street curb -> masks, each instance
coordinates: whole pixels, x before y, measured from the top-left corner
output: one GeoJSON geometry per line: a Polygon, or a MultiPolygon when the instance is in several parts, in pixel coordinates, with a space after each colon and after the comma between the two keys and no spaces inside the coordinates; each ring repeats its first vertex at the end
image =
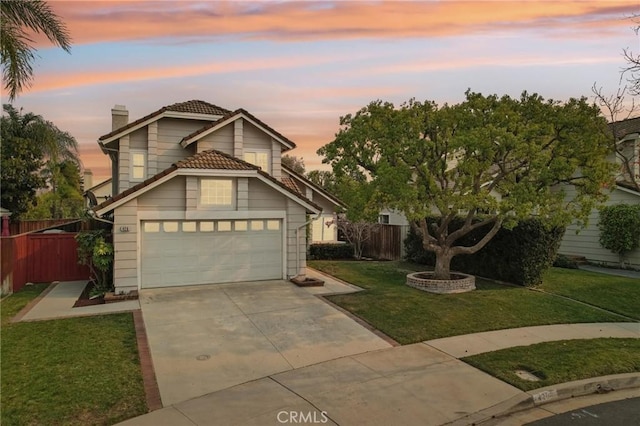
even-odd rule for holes
{"type": "Polygon", "coordinates": [[[626,373],[622,374],[603,376],[549,386],[522,393],[493,406],[446,424],[451,426],[474,425],[479,425],[483,423],[519,412],[539,407],[546,404],[572,398],[596,394],[614,392],[620,390],[640,388],[640,373],[626,373]]]}

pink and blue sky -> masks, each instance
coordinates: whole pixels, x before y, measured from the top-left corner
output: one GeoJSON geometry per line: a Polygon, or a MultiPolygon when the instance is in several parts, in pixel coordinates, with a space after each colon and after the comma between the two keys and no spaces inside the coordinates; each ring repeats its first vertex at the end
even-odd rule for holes
{"type": "Polygon", "coordinates": [[[99,151],[96,139],[111,130],[110,110],[116,103],[128,106],[131,121],[172,103],[198,98],[231,109],[243,107],[297,143],[298,148],[290,154],[303,157],[308,169],[325,168],[314,152],[332,139],[339,127],[339,116],[355,112],[376,98],[399,103],[413,97],[451,103],[462,101],[465,90],[517,96],[524,90],[559,100],[590,95],[594,82],[612,92],[617,89],[623,64],[622,49],[640,50],[631,15],[640,14],[640,1],[452,1],[266,1],[262,2],[180,1],[50,1],[52,8],[68,25],[74,44],[70,55],[43,42],[38,44],[34,84],[17,98],[13,105],[41,115],[75,136],[80,144],[83,164],[94,172],[94,183],[109,177],[109,159],[99,151]]]}

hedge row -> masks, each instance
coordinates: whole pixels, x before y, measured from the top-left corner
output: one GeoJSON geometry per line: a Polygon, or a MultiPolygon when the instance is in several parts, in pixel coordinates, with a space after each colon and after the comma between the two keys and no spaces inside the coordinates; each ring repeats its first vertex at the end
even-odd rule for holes
{"type": "Polygon", "coordinates": [[[329,244],[311,244],[309,248],[309,260],[326,260],[349,259],[353,259],[354,255],[354,247],[350,244],[342,244],[333,243],[329,244]]]}
{"type": "MultiPolygon", "coordinates": [[[[453,258],[451,265],[452,270],[458,271],[526,286],[541,284],[544,271],[552,265],[556,257],[565,228],[547,226],[542,220],[533,218],[521,222],[511,230],[502,228],[496,235],[483,249],[472,255],[459,255],[453,258]]],[[[405,241],[406,253],[406,259],[420,264],[435,265],[435,253],[427,251],[423,249],[421,236],[416,234],[412,229],[405,241]]],[[[456,245],[471,246],[478,242],[489,230],[491,225],[477,229],[458,240],[456,245]]],[[[461,226],[463,219],[459,218],[450,224],[450,229],[456,229],[461,226]]],[[[435,222],[436,218],[429,218],[429,222],[435,222]]]]}

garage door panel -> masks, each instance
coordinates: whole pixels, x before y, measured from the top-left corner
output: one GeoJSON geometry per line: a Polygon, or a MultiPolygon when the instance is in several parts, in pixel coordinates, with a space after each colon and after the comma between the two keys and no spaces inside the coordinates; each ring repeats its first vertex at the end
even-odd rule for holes
{"type": "Polygon", "coordinates": [[[282,249],[282,226],[277,230],[267,230],[267,221],[253,219],[257,223],[249,222],[246,230],[234,230],[245,228],[241,221],[220,221],[233,224],[232,230],[224,231],[226,224],[219,228],[216,222],[213,232],[210,225],[202,227],[208,231],[201,231],[199,223],[195,228],[192,224],[184,227],[182,222],[177,222],[177,229],[174,221],[165,227],[161,220],[159,226],[142,226],[141,266],[142,284],[144,288],[230,282],[278,279],[282,277],[283,254],[282,249]],[[167,229],[176,231],[166,233],[167,229]]]}

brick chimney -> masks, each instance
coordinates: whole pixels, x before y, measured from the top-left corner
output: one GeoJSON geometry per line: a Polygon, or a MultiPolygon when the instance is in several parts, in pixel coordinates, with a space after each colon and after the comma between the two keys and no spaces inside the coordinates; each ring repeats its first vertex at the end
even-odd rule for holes
{"type": "Polygon", "coordinates": [[[112,131],[120,128],[128,124],[129,115],[128,111],[124,105],[116,105],[111,109],[112,117],[112,131]]]}

